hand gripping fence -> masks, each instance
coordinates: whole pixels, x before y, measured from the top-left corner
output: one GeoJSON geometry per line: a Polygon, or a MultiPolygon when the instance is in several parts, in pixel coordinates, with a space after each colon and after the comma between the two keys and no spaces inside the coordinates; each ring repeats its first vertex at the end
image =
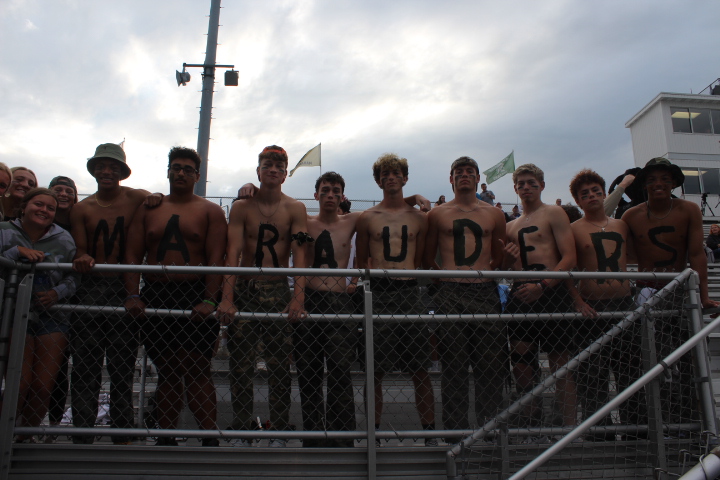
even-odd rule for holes
{"type": "MultiPolygon", "coordinates": [[[[71,270],[71,264],[18,265],[0,259],[5,271],[0,338],[7,338],[12,327],[13,342],[0,343],[0,364],[5,375],[4,407],[0,419],[0,478],[8,477],[13,436],[108,437],[175,439],[218,439],[227,444],[289,441],[288,446],[361,447],[367,450],[367,478],[379,476],[377,459],[384,445],[403,448],[435,447],[447,451],[445,466],[448,479],[465,478],[477,452],[501,450],[499,464],[488,462],[488,474],[521,479],[583,435],[611,432],[613,438],[633,434],[648,438],[652,465],[663,471],[670,469],[666,436],[679,431],[717,433],[708,364],[702,341],[718,321],[702,328],[695,272],[647,274],[643,273],[423,271],[400,271],[341,269],[272,269],[209,267],[98,265],[94,271],[117,276],[128,271],[158,277],[177,275],[237,275],[236,304],[239,310],[231,327],[204,332],[212,351],[212,377],[219,401],[216,414],[208,413],[215,425],[191,428],[203,420],[202,412],[181,418],[177,428],[160,428],[157,418],[167,406],[157,405],[152,383],[162,380],[152,369],[163,369],[151,341],[165,341],[157,331],[148,334],[141,328],[140,365],[133,355],[133,368],[139,370],[131,426],[119,428],[113,417],[113,426],[15,426],[16,397],[20,387],[24,338],[28,326],[34,273],[50,269],[71,270]],[[619,323],[583,344],[541,380],[539,370],[533,388],[514,393],[516,377],[512,374],[506,327],[524,322],[581,321],[582,314],[551,307],[539,313],[502,313],[508,283],[545,279],[616,279],[662,283],[663,288],[638,308],[598,312],[598,319],[619,323]],[[585,411],[579,426],[553,423],[559,407],[558,384],[632,330],[645,318],[661,317],[679,308],[689,312],[691,339],[657,365],[649,365],[602,407],[585,411]],[[668,372],[692,347],[701,423],[699,427],[667,418],[655,396],[648,394],[648,426],[616,421],[618,407],[640,389],[654,392],[653,379],[668,372]],[[288,276],[359,277],[359,292],[349,296],[328,294],[308,287],[305,299],[311,313],[297,323],[290,323],[280,307],[290,294],[263,278],[288,276]],[[519,471],[514,466],[511,440],[529,438],[537,434],[565,435],[519,471]],[[524,410],[553,389],[557,398],[552,406],[545,398],[542,424],[513,426],[524,410]],[[687,284],[688,305],[662,300],[687,284]],[[239,351],[237,342],[249,324],[261,328],[239,351]],[[612,415],[614,422],[593,427],[612,415]],[[487,359],[480,354],[488,351],[496,352],[487,359]],[[492,299],[484,305],[477,298],[492,299]],[[438,287],[431,279],[441,279],[438,287]]],[[[148,300],[145,316],[174,332],[175,319],[188,318],[196,301],[181,303],[197,293],[192,285],[160,284],[156,300],[148,300]]],[[[73,302],[53,306],[52,311],[119,318],[125,315],[124,307],[96,302],[73,302]]],[[[647,349],[656,349],[647,332],[661,327],[646,321],[641,330],[647,349]]],[[[179,334],[169,339],[186,348],[179,334]]],[[[547,360],[543,355],[537,357],[545,370],[547,360]]],[[[170,375],[182,366],[171,364],[170,375]]]]}

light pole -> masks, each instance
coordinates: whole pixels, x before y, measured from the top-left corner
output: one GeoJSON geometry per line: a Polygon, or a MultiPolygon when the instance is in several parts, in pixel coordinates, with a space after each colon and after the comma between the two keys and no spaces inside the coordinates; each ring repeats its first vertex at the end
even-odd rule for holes
{"type": "MultiPolygon", "coordinates": [[[[195,194],[205,196],[206,192],[210,130],[212,114],[212,104],[215,72],[215,68],[234,68],[234,65],[216,65],[216,57],[220,8],[221,0],[211,0],[211,4],[205,62],[201,64],[190,64],[184,63],[182,72],[176,71],[177,86],[184,85],[190,80],[190,74],[184,70],[188,67],[196,67],[203,68],[203,74],[202,93],[198,134],[197,150],[202,160],[199,180],[195,187],[195,194]]],[[[238,71],[231,70],[225,72],[225,86],[238,86],[238,71]]]]}

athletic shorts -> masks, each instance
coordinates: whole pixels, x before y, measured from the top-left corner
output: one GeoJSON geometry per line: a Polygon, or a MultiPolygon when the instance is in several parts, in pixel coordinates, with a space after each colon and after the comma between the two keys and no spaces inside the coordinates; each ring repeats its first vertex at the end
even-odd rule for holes
{"type": "Polygon", "coordinates": [[[513,320],[508,323],[510,340],[537,344],[540,349],[546,352],[554,352],[573,351],[575,334],[573,321],[562,319],[563,313],[574,312],[570,295],[563,282],[554,287],[546,289],[538,300],[530,304],[524,303],[514,298],[514,291],[521,285],[525,283],[538,283],[534,282],[515,282],[510,292],[510,297],[505,313],[518,314],[557,313],[558,319],[546,320],[537,319],[517,321],[513,320]]]}
{"type": "MultiPolygon", "coordinates": [[[[187,317],[168,317],[151,316],[144,321],[141,331],[142,341],[150,358],[157,358],[168,350],[172,352],[182,349],[191,352],[196,352],[207,358],[212,358],[219,333],[219,323],[213,316],[203,321],[194,321],[187,317]]],[[[141,297],[148,308],[190,310],[196,305],[203,301],[205,293],[205,284],[203,280],[193,282],[147,282],[142,290],[141,297]]]]}
{"type": "MultiPolygon", "coordinates": [[[[430,352],[429,331],[425,322],[417,320],[400,323],[375,320],[374,338],[375,352],[375,369],[377,373],[386,373],[394,371],[399,371],[413,373],[426,368],[430,358],[430,352]]],[[[421,301],[417,280],[372,279],[371,284],[373,295],[373,315],[395,315],[400,318],[410,315],[427,313],[421,301]]]]}

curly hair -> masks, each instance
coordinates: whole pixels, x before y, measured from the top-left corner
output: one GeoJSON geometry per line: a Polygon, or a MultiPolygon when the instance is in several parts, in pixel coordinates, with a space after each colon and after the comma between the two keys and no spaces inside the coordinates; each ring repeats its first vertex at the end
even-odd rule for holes
{"type": "Polygon", "coordinates": [[[186,159],[192,160],[195,164],[196,170],[198,170],[202,162],[201,158],[197,152],[197,151],[191,148],[176,146],[169,151],[168,158],[168,168],[170,167],[173,160],[181,158],[186,159]]]}
{"type": "Polygon", "coordinates": [[[402,172],[403,176],[408,176],[408,163],[406,158],[402,158],[393,153],[386,153],[379,157],[373,165],[372,167],[373,171],[373,175],[376,182],[380,182],[380,176],[382,169],[398,169],[402,172]]]}
{"type": "Polygon", "coordinates": [[[606,191],[606,182],[598,173],[590,169],[582,169],[572,179],[569,186],[570,193],[575,201],[577,202],[578,198],[578,192],[583,185],[596,183],[600,185],[604,195],[606,191]]]}

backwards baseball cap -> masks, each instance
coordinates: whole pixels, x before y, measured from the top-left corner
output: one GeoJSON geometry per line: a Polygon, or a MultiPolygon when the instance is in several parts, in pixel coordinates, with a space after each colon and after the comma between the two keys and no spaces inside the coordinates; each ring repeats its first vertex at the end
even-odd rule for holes
{"type": "Polygon", "coordinates": [[[77,201],[77,188],[74,181],[68,177],[62,176],[55,176],[50,182],[48,188],[51,189],[55,186],[58,185],[66,186],[70,187],[74,190],[75,194],[75,204],[77,201]]]}
{"type": "Polygon", "coordinates": [[[93,157],[89,158],[87,164],[87,168],[90,174],[94,176],[95,166],[100,159],[107,159],[112,160],[118,163],[121,169],[121,181],[129,177],[131,173],[131,169],[127,166],[125,153],[121,146],[113,143],[107,143],[98,146],[93,157]]]}
{"type": "Polygon", "coordinates": [[[450,173],[452,173],[457,167],[461,166],[465,166],[469,165],[475,168],[479,175],[479,166],[475,160],[467,156],[463,156],[455,160],[451,165],[450,173]]]}
{"type": "Polygon", "coordinates": [[[667,159],[663,157],[656,157],[647,162],[645,166],[640,170],[636,176],[636,180],[642,185],[644,185],[647,176],[650,171],[658,169],[664,169],[670,173],[675,183],[675,187],[682,186],[684,183],[685,177],[681,169],[677,165],[673,164],[667,159]]]}

